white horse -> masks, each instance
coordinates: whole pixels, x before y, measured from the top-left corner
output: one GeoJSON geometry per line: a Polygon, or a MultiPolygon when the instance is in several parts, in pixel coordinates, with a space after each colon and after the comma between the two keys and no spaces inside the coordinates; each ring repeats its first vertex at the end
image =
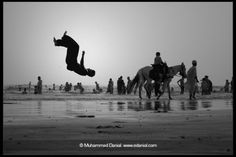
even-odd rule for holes
{"type": "MultiPolygon", "coordinates": [[[[131,82],[130,86],[127,90],[128,93],[131,93],[135,85],[136,85],[135,90],[139,87],[139,98],[142,99],[142,97],[141,93],[143,85],[146,91],[148,97],[150,100],[151,94],[151,92],[153,88],[152,81],[153,80],[149,75],[150,71],[154,68],[151,66],[145,66],[139,70],[134,78],[131,82]]],[[[182,77],[186,78],[187,74],[186,73],[186,69],[184,63],[182,63],[179,65],[169,67],[169,71],[168,75],[169,77],[163,81],[162,92],[158,97],[157,95],[157,100],[164,92],[167,85],[168,88],[169,99],[172,99],[170,93],[170,83],[173,77],[179,72],[179,73],[182,77]]]]}

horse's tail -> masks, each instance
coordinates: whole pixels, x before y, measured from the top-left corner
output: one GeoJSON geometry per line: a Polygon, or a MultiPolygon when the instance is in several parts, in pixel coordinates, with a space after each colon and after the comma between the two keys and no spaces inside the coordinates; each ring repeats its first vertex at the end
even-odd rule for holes
{"type": "Polygon", "coordinates": [[[139,81],[140,78],[139,77],[138,72],[132,81],[131,79],[131,82],[127,90],[127,92],[129,95],[132,91],[134,87],[139,81]]]}

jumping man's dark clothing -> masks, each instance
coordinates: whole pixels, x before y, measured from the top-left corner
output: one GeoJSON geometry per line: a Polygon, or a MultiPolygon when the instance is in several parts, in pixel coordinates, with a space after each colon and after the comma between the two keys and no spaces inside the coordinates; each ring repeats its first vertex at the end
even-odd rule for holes
{"type": "Polygon", "coordinates": [[[68,32],[65,32],[62,38],[57,40],[54,37],[54,42],[55,46],[59,46],[66,47],[67,49],[66,61],[67,65],[67,69],[71,71],[73,71],[78,74],[84,76],[89,75],[87,76],[93,77],[95,75],[95,71],[91,69],[87,68],[87,70],[84,66],[84,50],[82,53],[82,57],[80,63],[80,65],[77,61],[77,59],[79,51],[79,46],[76,41],[75,41],[69,36],[65,34],[68,32]]]}

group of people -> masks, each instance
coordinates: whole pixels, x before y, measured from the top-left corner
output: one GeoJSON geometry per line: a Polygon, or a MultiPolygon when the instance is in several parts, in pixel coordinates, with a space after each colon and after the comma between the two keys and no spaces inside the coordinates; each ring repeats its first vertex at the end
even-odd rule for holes
{"type": "Polygon", "coordinates": [[[123,76],[120,76],[117,81],[117,92],[119,95],[123,95],[127,93],[127,90],[130,85],[131,81],[130,77],[127,77],[127,85],[125,85],[125,83],[123,79],[123,76]]]}
{"type": "Polygon", "coordinates": [[[96,85],[94,90],[93,88],[93,93],[97,94],[102,92],[103,91],[102,87],[101,89],[97,81],[95,81],[95,85],[96,85]]]}
{"type": "MultiPolygon", "coordinates": [[[[167,64],[163,62],[160,56],[160,52],[156,52],[156,56],[154,60],[154,64],[152,65],[153,67],[153,71],[157,73],[156,77],[152,76],[151,71],[149,76],[155,80],[155,92],[155,94],[158,89],[159,91],[160,86],[156,86],[161,84],[161,82],[167,78],[168,78],[168,73],[169,73],[167,64]],[[157,82],[159,83],[156,83],[157,82]]],[[[189,99],[196,99],[196,95],[195,97],[197,91],[197,87],[196,86],[199,81],[198,82],[197,71],[197,61],[195,60],[192,61],[192,66],[187,72],[187,83],[189,91],[189,99]]],[[[178,82],[179,87],[180,85],[181,90],[181,94],[185,93],[184,92],[184,78],[182,77],[178,82]]]]}
{"type": "Polygon", "coordinates": [[[201,85],[202,96],[203,95],[210,95],[213,89],[212,82],[208,77],[206,74],[204,78],[202,78],[201,82],[202,80],[201,85]]]}
{"type": "Polygon", "coordinates": [[[74,90],[75,90],[79,89],[80,90],[80,94],[83,94],[84,90],[84,89],[81,82],[78,82],[77,85],[74,86],[74,90]]]}
{"type": "MultiPolygon", "coordinates": [[[[68,37],[67,32],[66,30],[61,39],[53,39],[55,47],[56,46],[61,46],[67,48],[67,52],[66,59],[67,69],[76,73],[82,76],[87,76],[91,77],[95,76],[95,70],[93,70],[89,68],[85,68],[84,65],[84,57],[85,51],[82,51],[82,57],[80,63],[77,62],[77,58],[79,53],[79,47],[78,43],[69,36],[68,37]]],[[[155,93],[160,90],[160,86],[163,81],[167,78],[168,78],[169,70],[167,64],[162,61],[160,54],[160,52],[156,52],[156,55],[154,60],[153,69],[149,74],[151,79],[153,79],[155,83],[154,88],[155,86],[155,93]]],[[[197,91],[197,83],[199,83],[197,75],[197,61],[193,59],[192,63],[192,67],[187,71],[187,83],[189,91],[189,99],[196,99],[195,95],[197,91]]],[[[206,77],[202,79],[202,84],[201,82],[202,90],[202,94],[210,94],[212,90],[212,82],[208,79],[208,75],[206,77]]],[[[117,82],[117,90],[118,94],[125,94],[126,92],[127,87],[126,87],[123,79],[121,75],[117,82]]],[[[109,93],[113,94],[113,87],[114,83],[112,79],[110,78],[107,89],[107,93],[109,93]]],[[[184,79],[186,78],[182,77],[177,83],[180,87],[181,91],[180,95],[184,93],[184,79]]],[[[97,82],[95,82],[96,86],[96,88],[92,90],[96,93],[98,93],[102,92],[102,90],[97,82]]],[[[229,82],[226,81],[225,88],[226,93],[228,90],[229,82]]],[[[128,76],[128,81],[127,85],[128,87],[131,81],[128,76]]]]}
{"type": "Polygon", "coordinates": [[[229,93],[229,92],[233,92],[233,76],[232,79],[229,83],[229,80],[226,80],[224,87],[223,86],[224,92],[229,93]],[[230,87],[231,85],[231,89],[230,87]]]}
{"type": "MultiPolygon", "coordinates": [[[[38,76],[38,80],[37,85],[34,86],[34,94],[42,94],[42,81],[40,76],[38,76]]],[[[28,91],[30,94],[31,90],[31,80],[28,85],[28,91]]],[[[27,88],[24,88],[22,92],[22,94],[27,94],[27,88]]],[[[19,91],[21,91],[21,88],[19,88],[19,91]]]]}
{"type": "MultiPolygon", "coordinates": [[[[38,81],[36,86],[34,86],[34,94],[42,94],[42,81],[40,76],[38,76],[38,81]]],[[[31,88],[30,86],[29,90],[31,88]]],[[[30,84],[31,86],[31,81],[30,84]]]]}

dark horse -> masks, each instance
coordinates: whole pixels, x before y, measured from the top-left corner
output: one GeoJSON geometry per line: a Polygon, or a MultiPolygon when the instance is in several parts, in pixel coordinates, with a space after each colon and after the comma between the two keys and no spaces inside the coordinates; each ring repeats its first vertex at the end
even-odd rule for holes
{"type": "MultiPolygon", "coordinates": [[[[135,85],[136,85],[135,90],[139,87],[139,98],[142,99],[142,97],[141,93],[143,85],[146,91],[148,97],[150,100],[151,94],[151,92],[153,88],[152,81],[154,79],[150,78],[150,71],[154,68],[150,66],[146,66],[140,69],[139,69],[136,75],[132,81],[131,82],[130,86],[127,90],[128,93],[131,93],[135,85]]],[[[184,63],[179,64],[181,65],[172,66],[168,68],[169,73],[168,74],[169,77],[165,78],[162,82],[163,84],[162,88],[163,88],[161,93],[157,96],[157,100],[164,92],[166,87],[168,87],[169,100],[170,99],[172,99],[170,93],[170,83],[173,77],[179,72],[179,73],[182,77],[186,78],[187,74],[186,73],[186,69],[184,63]]],[[[159,75],[159,76],[163,77],[160,75],[159,75]]],[[[160,81],[159,83],[161,83],[160,81]]]]}

